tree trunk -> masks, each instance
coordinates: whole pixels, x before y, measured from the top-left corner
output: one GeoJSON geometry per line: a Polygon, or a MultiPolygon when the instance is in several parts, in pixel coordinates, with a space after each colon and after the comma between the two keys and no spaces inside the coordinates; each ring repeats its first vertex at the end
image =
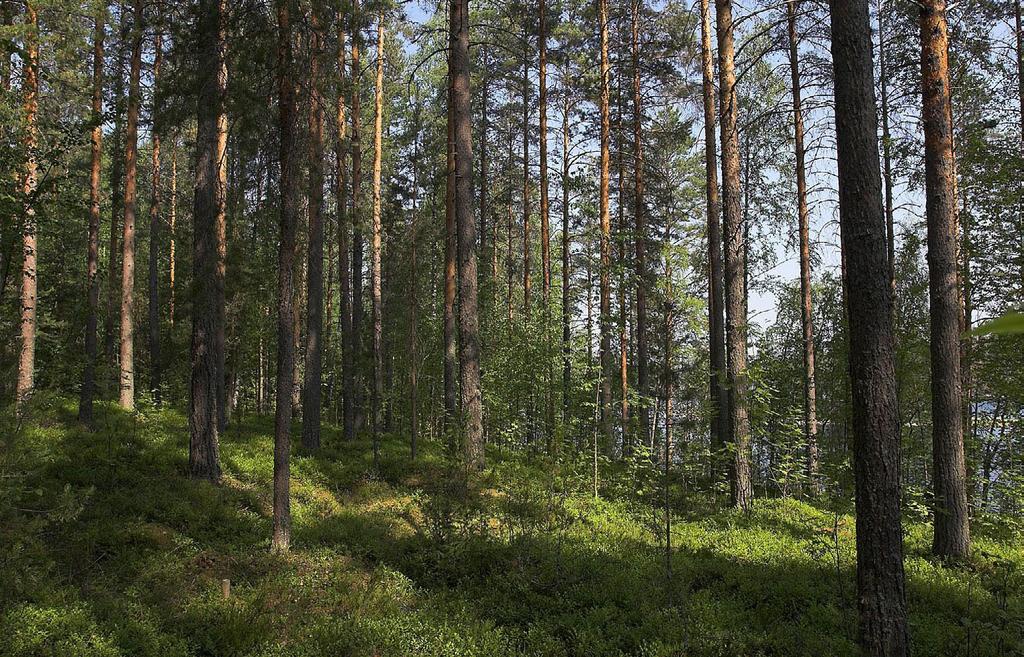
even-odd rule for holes
{"type": "Polygon", "coordinates": [[[36,191],[38,166],[37,161],[38,130],[36,122],[38,106],[39,76],[38,25],[37,11],[34,2],[26,2],[24,23],[27,29],[24,45],[23,84],[23,103],[25,118],[25,135],[24,144],[27,155],[22,181],[23,207],[23,252],[20,327],[21,342],[19,355],[16,388],[16,411],[20,414],[34,390],[37,295],[37,228],[34,196],[36,191]]]}
{"type": "Polygon", "coordinates": [[[847,316],[858,320],[849,322],[849,343],[856,508],[857,575],[860,643],[863,654],[875,657],[898,657],[909,653],[909,639],[907,626],[900,502],[899,461],[899,430],[892,330],[892,293],[886,273],[886,234],[879,165],[870,22],[868,1],[831,0],[832,56],[834,64],[841,234],[847,282],[847,316]]]}
{"type": "MultiPolygon", "coordinates": [[[[338,40],[338,94],[336,114],[337,138],[335,146],[336,184],[335,196],[338,228],[339,309],[342,359],[342,413],[343,435],[346,440],[355,440],[354,400],[355,396],[355,361],[351,291],[351,282],[348,205],[347,186],[347,160],[349,152],[345,99],[346,37],[343,27],[339,27],[338,40]]],[[[343,21],[338,24],[344,26],[343,21]]]]}
{"type": "Polygon", "coordinates": [[[879,0],[879,6],[877,14],[878,26],[879,52],[880,91],[882,135],[883,171],[885,198],[885,208],[888,266],[888,276],[893,293],[895,293],[895,223],[894,212],[892,158],[891,149],[892,143],[889,116],[888,68],[886,34],[884,20],[885,14],[885,0],[879,0]]]}
{"type": "Polygon", "coordinates": [[[125,410],[135,410],[134,323],[135,228],[137,205],[137,184],[138,126],[140,103],[140,83],[144,28],[144,6],[142,0],[134,0],[133,13],[132,55],[130,60],[129,89],[126,122],[124,209],[124,221],[122,239],[122,277],[120,323],[120,371],[119,404],[125,410]]]}
{"type": "Polygon", "coordinates": [[[720,85],[720,104],[722,152],[724,256],[727,371],[728,379],[729,442],[732,450],[731,495],[733,505],[743,509],[749,508],[753,498],[750,458],[750,425],[748,413],[746,285],[745,233],[740,204],[740,168],[737,123],[736,77],[734,67],[734,41],[732,11],[732,0],[716,0],[717,31],[720,85]]]}
{"type": "Polygon", "coordinates": [[[379,464],[379,446],[382,418],[382,410],[384,389],[383,354],[381,271],[382,239],[382,227],[381,223],[382,203],[381,195],[384,74],[384,18],[383,14],[378,18],[377,35],[374,127],[373,196],[372,221],[371,273],[373,335],[372,336],[373,360],[373,398],[371,406],[374,443],[374,463],[375,469],[379,464]]]}
{"type": "Polygon", "coordinates": [[[1020,106],[1020,135],[1022,143],[1024,143],[1024,25],[1022,25],[1022,5],[1021,0],[1016,0],[1014,7],[1014,21],[1016,41],[1016,66],[1018,78],[1018,98],[1020,106]]]}
{"type": "Polygon", "coordinates": [[[472,180],[473,164],[472,143],[468,0],[454,0],[450,20],[451,45],[452,113],[454,120],[455,161],[456,169],[455,207],[458,230],[458,248],[460,307],[459,314],[461,404],[465,424],[463,428],[465,461],[467,469],[481,472],[484,467],[484,451],[482,425],[482,400],[479,363],[478,293],[476,247],[476,227],[472,201],[472,180]]]}
{"type": "Polygon", "coordinates": [[[78,413],[79,420],[87,425],[91,425],[93,421],[93,402],[95,394],[95,371],[98,354],[97,331],[99,296],[98,264],[99,258],[99,235],[101,216],[101,191],[103,87],[104,42],[105,32],[103,12],[98,11],[94,20],[93,55],[93,90],[91,114],[93,125],[91,135],[90,196],[87,261],[88,308],[85,338],[85,361],[78,413]]]}
{"type": "Polygon", "coordinates": [[[108,249],[108,258],[106,312],[104,320],[104,353],[110,362],[109,376],[113,377],[117,367],[118,352],[115,343],[116,339],[115,316],[118,311],[118,298],[120,267],[119,262],[119,221],[123,212],[124,158],[124,92],[126,45],[130,35],[130,24],[123,10],[119,18],[120,26],[116,74],[114,85],[114,111],[115,115],[110,179],[111,191],[111,216],[108,249]]]}
{"type": "Polygon", "coordinates": [[[797,19],[798,0],[788,0],[787,10],[789,45],[789,56],[794,114],[794,128],[799,234],[801,297],[801,319],[803,339],[804,388],[804,439],[807,452],[807,475],[810,481],[812,493],[817,496],[822,490],[819,474],[816,409],[815,356],[812,302],[809,221],[805,159],[804,132],[798,46],[797,19]]]}
{"type": "MultiPolygon", "coordinates": [[[[629,344],[630,336],[628,331],[629,303],[626,279],[627,273],[627,248],[625,210],[625,154],[623,120],[625,112],[622,96],[622,84],[620,79],[616,85],[616,95],[617,113],[615,130],[616,146],[617,188],[616,237],[616,268],[618,272],[617,291],[618,295],[618,343],[619,347],[618,372],[622,451],[623,455],[630,454],[633,444],[630,428],[629,375],[629,344]]],[[[621,69],[621,59],[617,62],[621,69]]]]}
{"type": "Polygon", "coordinates": [[[302,444],[305,451],[319,450],[321,439],[324,282],[323,277],[324,227],[323,223],[324,149],[323,137],[324,121],[320,66],[323,55],[323,38],[320,20],[321,5],[314,1],[310,17],[309,36],[309,131],[308,200],[307,289],[307,329],[306,334],[302,421],[302,444]]]}
{"type": "Polygon", "coordinates": [[[640,14],[643,9],[643,0],[632,0],[631,49],[633,75],[633,130],[634,152],[634,206],[636,298],[637,388],[639,399],[638,417],[639,421],[639,435],[646,440],[650,434],[650,412],[648,406],[649,387],[648,376],[647,295],[649,281],[646,258],[647,225],[645,199],[643,132],[643,111],[640,69],[640,14]]]}
{"type": "MultiPolygon", "coordinates": [[[[16,243],[17,242],[13,222],[0,223],[0,304],[4,300],[16,243]]],[[[11,57],[13,53],[13,43],[0,54],[0,90],[10,92],[12,70],[11,57]]],[[[5,28],[13,27],[14,15],[12,3],[0,0],[0,23],[5,28]]]]}
{"type": "Polygon", "coordinates": [[[966,557],[970,550],[964,454],[960,349],[960,302],[957,259],[957,225],[948,62],[948,44],[945,0],[927,0],[921,4],[920,15],[923,104],[922,113],[925,141],[926,204],[931,328],[931,364],[934,512],[934,554],[941,557],[966,557]]]}
{"type": "Polygon", "coordinates": [[[522,138],[523,166],[522,209],[522,228],[523,250],[522,258],[523,268],[523,301],[524,317],[527,321],[530,317],[531,293],[532,289],[531,270],[531,242],[530,229],[531,202],[530,195],[529,116],[530,112],[529,47],[529,37],[524,30],[523,41],[524,46],[523,61],[522,97],[523,109],[523,133],[522,138]]]}
{"type": "Polygon", "coordinates": [[[552,276],[550,238],[550,220],[547,129],[547,15],[546,0],[538,0],[539,97],[539,162],[541,243],[544,322],[544,359],[546,363],[545,408],[545,432],[547,444],[547,451],[550,455],[554,449],[553,360],[550,353],[551,342],[550,335],[550,303],[552,276]]]}
{"type": "Polygon", "coordinates": [[[219,418],[217,334],[222,285],[217,228],[225,211],[226,191],[220,165],[226,128],[225,102],[227,77],[225,57],[224,0],[204,0],[199,8],[198,39],[202,61],[210,63],[198,80],[196,168],[193,221],[193,296],[189,425],[190,429],[189,470],[191,477],[218,481],[221,474],[219,459],[219,418]]]}
{"type": "Polygon", "coordinates": [[[489,177],[488,148],[490,97],[490,83],[488,51],[485,44],[480,44],[481,56],[481,77],[482,87],[481,112],[482,124],[480,134],[480,171],[479,178],[480,210],[480,224],[479,257],[486,262],[487,254],[486,244],[488,229],[489,195],[489,177]]]}
{"type": "Polygon", "coordinates": [[[353,434],[362,428],[365,412],[363,408],[361,367],[362,357],[362,335],[361,331],[363,312],[362,296],[363,292],[363,237],[360,199],[361,195],[361,166],[362,154],[360,120],[361,76],[360,47],[362,40],[359,0],[353,0],[351,18],[351,36],[352,40],[351,65],[352,103],[351,107],[352,209],[352,314],[351,348],[353,363],[353,434]]]}
{"type": "Polygon", "coordinates": [[[712,451],[712,479],[716,482],[719,475],[718,460],[729,435],[727,410],[728,390],[726,386],[726,359],[725,355],[722,239],[720,222],[721,216],[717,167],[717,152],[715,128],[716,118],[714,74],[711,39],[711,24],[709,0],[701,0],[701,29],[704,121],[708,260],[709,357],[710,369],[709,386],[712,405],[712,415],[710,423],[710,443],[712,451]]]}
{"type": "MultiPolygon", "coordinates": [[[[148,307],[150,370],[150,387],[154,403],[159,406],[161,401],[161,374],[159,280],[159,244],[161,200],[160,181],[160,169],[161,141],[156,119],[157,109],[154,101],[153,113],[151,166],[152,170],[149,218],[148,307]]],[[[159,12],[157,31],[155,37],[155,53],[153,69],[153,92],[155,97],[158,88],[163,55],[162,50],[163,37],[162,32],[162,6],[158,4],[159,12]]]]}
{"type": "Polygon", "coordinates": [[[570,115],[570,95],[566,93],[564,99],[562,133],[562,233],[561,239],[562,253],[562,307],[561,311],[563,368],[562,377],[562,402],[563,424],[568,427],[571,408],[570,390],[571,386],[571,363],[570,284],[571,280],[570,259],[570,164],[569,157],[571,136],[570,115]]]}
{"type": "Polygon", "coordinates": [[[455,151],[454,134],[453,89],[451,50],[455,36],[453,32],[449,37],[449,72],[447,94],[447,113],[445,225],[445,242],[443,332],[444,346],[443,379],[444,387],[444,416],[445,428],[449,431],[454,431],[457,409],[457,383],[458,351],[456,341],[457,243],[457,233],[455,209],[455,190],[457,182],[455,176],[455,151]]]}
{"type": "Polygon", "coordinates": [[[176,226],[177,214],[176,210],[177,204],[177,144],[172,140],[171,161],[170,198],[169,219],[169,322],[172,329],[175,323],[176,259],[176,226]]]}
{"type": "Polygon", "coordinates": [[[612,324],[610,279],[611,269],[611,241],[609,197],[610,169],[610,151],[609,147],[610,129],[609,107],[610,101],[609,85],[610,81],[608,13],[607,0],[599,0],[600,47],[600,75],[601,79],[599,108],[600,114],[600,170],[599,193],[600,239],[600,357],[602,372],[600,395],[601,422],[605,453],[611,454],[613,447],[612,400],[612,381],[614,373],[611,339],[612,324]]]}
{"type": "MultiPolygon", "coordinates": [[[[511,333],[514,316],[514,291],[515,273],[513,255],[514,250],[513,243],[513,187],[510,183],[507,190],[506,239],[506,252],[507,306],[507,318],[508,322],[507,329],[511,333]]],[[[510,171],[514,160],[514,136],[511,122],[510,121],[508,134],[506,166],[510,171]]]]}
{"type": "Polygon", "coordinates": [[[414,108],[414,136],[411,184],[412,188],[411,211],[409,232],[410,246],[410,278],[407,301],[409,307],[410,384],[409,407],[410,417],[410,457],[414,462],[418,456],[418,434],[419,430],[418,401],[418,376],[419,354],[418,332],[419,310],[417,289],[418,273],[417,249],[418,243],[418,214],[419,170],[421,119],[421,108],[418,88],[416,86],[414,108]]]}
{"type": "Polygon", "coordinates": [[[278,331],[274,463],[273,527],[272,548],[275,552],[287,552],[290,546],[291,524],[290,501],[290,435],[292,412],[290,397],[295,356],[295,344],[293,336],[294,314],[294,280],[299,202],[299,175],[296,154],[296,91],[294,77],[293,48],[290,10],[292,4],[291,0],[277,0],[278,41],[277,58],[280,149],[280,239],[278,263],[278,331]]]}
{"type": "Polygon", "coordinates": [[[540,209],[543,289],[544,303],[546,310],[550,302],[551,280],[550,231],[549,200],[549,185],[547,163],[547,35],[546,0],[538,0],[539,30],[539,140],[540,209]]]}

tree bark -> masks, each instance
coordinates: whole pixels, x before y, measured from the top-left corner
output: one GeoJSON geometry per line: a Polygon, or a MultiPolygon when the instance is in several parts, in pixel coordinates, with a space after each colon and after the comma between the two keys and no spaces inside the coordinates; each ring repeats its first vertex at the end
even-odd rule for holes
{"type": "Polygon", "coordinates": [[[925,0],[920,7],[921,56],[923,101],[922,113],[925,142],[925,173],[931,333],[931,367],[934,511],[934,532],[933,553],[941,557],[966,557],[970,550],[963,437],[962,388],[960,353],[961,313],[957,257],[958,235],[948,61],[948,42],[945,0],[925,0]]]}
{"type": "Polygon", "coordinates": [[[645,199],[643,132],[643,107],[640,68],[640,14],[644,8],[643,0],[632,0],[631,49],[633,76],[634,203],[634,227],[636,291],[636,307],[637,380],[639,433],[646,441],[650,434],[650,411],[648,405],[649,394],[647,316],[647,293],[649,282],[646,259],[647,222],[645,199]]]}
{"type": "Polygon", "coordinates": [[[118,311],[118,298],[120,269],[119,252],[119,221],[123,212],[124,160],[122,156],[124,152],[124,89],[126,45],[130,35],[130,24],[123,10],[119,19],[120,23],[116,72],[116,78],[114,82],[114,111],[115,115],[110,177],[111,193],[111,216],[108,249],[109,259],[107,277],[106,312],[104,320],[104,353],[110,362],[109,376],[113,377],[117,367],[118,351],[115,344],[115,316],[118,311]]]}
{"type": "Polygon", "coordinates": [[[524,50],[523,57],[523,71],[522,88],[523,118],[522,122],[523,128],[522,142],[523,174],[522,201],[522,229],[523,251],[522,255],[523,271],[523,301],[524,317],[527,321],[530,317],[532,284],[531,273],[531,234],[530,220],[531,210],[530,187],[530,166],[529,143],[530,132],[529,123],[530,106],[529,53],[529,39],[527,34],[524,30],[523,39],[524,50]]]}
{"type": "Polygon", "coordinates": [[[362,40],[359,0],[353,0],[351,19],[351,74],[352,94],[351,115],[352,201],[352,314],[351,349],[353,357],[353,374],[354,378],[353,393],[353,434],[362,428],[364,417],[362,389],[362,335],[361,330],[363,314],[363,238],[360,200],[361,196],[362,154],[360,121],[361,78],[360,52],[362,40]]]}
{"type": "Polygon", "coordinates": [[[789,0],[786,5],[789,43],[789,60],[791,74],[796,170],[801,293],[801,318],[803,342],[804,384],[804,439],[807,452],[807,473],[813,494],[818,496],[822,491],[819,473],[819,463],[817,435],[815,358],[811,279],[810,245],[804,136],[801,82],[799,64],[797,23],[798,0],[789,0]]]}
{"type": "Polygon", "coordinates": [[[169,216],[169,322],[172,329],[175,323],[176,275],[176,226],[177,214],[176,210],[177,204],[177,148],[176,141],[172,141],[171,158],[170,201],[169,216]]]}
{"type": "MultiPolygon", "coordinates": [[[[338,229],[339,308],[342,360],[342,415],[343,435],[346,441],[355,440],[354,402],[355,394],[355,360],[353,326],[353,307],[351,297],[351,281],[348,202],[347,187],[347,162],[349,151],[346,111],[346,35],[343,27],[339,27],[338,38],[338,94],[336,114],[337,138],[335,145],[336,186],[335,195],[338,229]]],[[[343,26],[344,22],[340,20],[339,25],[343,26]]]]}
{"type": "Polygon", "coordinates": [[[456,176],[455,205],[458,230],[459,289],[460,374],[465,463],[468,470],[482,471],[485,463],[482,424],[482,400],[479,361],[480,356],[479,337],[477,262],[476,257],[476,227],[472,201],[472,178],[473,166],[469,42],[469,15],[468,0],[454,0],[450,21],[451,43],[452,113],[454,117],[454,133],[456,176]]]}
{"type": "Polygon", "coordinates": [[[382,425],[382,410],[384,389],[383,336],[383,328],[381,279],[382,231],[381,219],[382,207],[381,195],[384,74],[384,18],[383,14],[378,18],[377,35],[374,127],[373,193],[371,265],[372,313],[373,330],[372,337],[373,359],[373,377],[372,424],[374,440],[374,462],[375,468],[379,463],[379,444],[382,425]]]}
{"type": "Polygon", "coordinates": [[[599,0],[600,51],[600,155],[599,203],[600,235],[600,357],[602,372],[600,395],[601,423],[605,453],[610,454],[613,448],[612,399],[612,382],[614,371],[611,338],[612,325],[610,280],[611,268],[611,250],[609,193],[610,179],[610,119],[609,115],[610,93],[609,89],[610,81],[608,13],[607,0],[599,0]]]}
{"type": "Polygon", "coordinates": [[[570,257],[570,163],[569,159],[571,135],[570,116],[570,96],[565,92],[562,121],[562,234],[561,238],[562,254],[562,307],[561,311],[563,368],[562,377],[562,404],[563,424],[568,426],[571,409],[571,361],[570,286],[571,280],[570,257]]]}
{"type": "MultiPolygon", "coordinates": [[[[159,279],[159,246],[161,199],[160,181],[161,141],[157,123],[157,109],[154,101],[152,110],[151,195],[149,213],[148,311],[150,370],[150,388],[154,403],[159,406],[161,401],[161,373],[159,279]]],[[[155,52],[153,70],[153,92],[155,98],[158,88],[163,55],[162,6],[158,4],[160,13],[155,40],[155,52]]]]}
{"type": "Polygon", "coordinates": [[[547,141],[547,33],[546,0],[538,0],[539,34],[538,48],[539,52],[539,160],[541,237],[543,292],[545,309],[549,307],[551,287],[550,220],[549,203],[549,181],[547,165],[548,154],[547,141]]]}
{"type": "MultiPolygon", "coordinates": [[[[481,56],[481,81],[482,85],[481,112],[482,124],[480,132],[480,145],[479,203],[480,221],[479,258],[487,262],[487,245],[489,201],[489,183],[488,140],[489,133],[490,89],[489,59],[486,44],[480,44],[481,56]]],[[[492,242],[491,248],[495,247],[492,242]]]]}
{"type": "Polygon", "coordinates": [[[306,336],[302,420],[302,444],[305,451],[319,450],[321,439],[323,332],[324,285],[323,276],[324,227],[323,221],[324,155],[323,131],[324,127],[322,84],[320,69],[323,52],[323,38],[320,19],[321,4],[314,0],[310,17],[309,36],[309,66],[308,73],[310,106],[309,111],[308,215],[306,336]]]}
{"type": "MultiPolygon", "coordinates": [[[[16,237],[13,222],[0,223],[0,304],[4,300],[16,243],[16,237]]],[[[11,57],[13,53],[13,43],[0,53],[0,90],[10,92],[12,70],[11,57]]],[[[0,0],[0,22],[6,29],[13,25],[14,15],[12,3],[0,0]]]]}
{"type": "Polygon", "coordinates": [[[856,508],[857,575],[860,643],[863,654],[875,657],[898,657],[909,653],[900,508],[899,453],[900,440],[893,347],[892,292],[887,276],[886,231],[879,166],[870,20],[867,0],[831,0],[832,56],[834,69],[841,234],[847,285],[846,299],[849,322],[849,362],[850,366],[856,508]]]}
{"type": "Polygon", "coordinates": [[[144,25],[144,6],[142,0],[134,0],[133,7],[132,55],[130,61],[128,102],[126,120],[125,177],[124,198],[124,220],[122,238],[122,275],[119,352],[120,356],[120,371],[119,404],[125,410],[134,410],[135,401],[134,326],[135,229],[137,206],[137,184],[138,126],[140,103],[140,86],[144,25]]]}
{"type": "Polygon", "coordinates": [[[554,421],[553,360],[550,353],[551,342],[550,329],[551,324],[550,305],[552,279],[548,161],[547,86],[547,9],[546,0],[538,0],[539,100],[539,167],[542,273],[544,323],[543,331],[544,343],[544,359],[546,363],[545,406],[545,433],[547,445],[547,451],[550,455],[557,448],[554,444],[554,421]]]}
{"type": "Polygon", "coordinates": [[[715,131],[716,118],[714,72],[711,39],[711,24],[709,0],[701,0],[701,32],[705,150],[705,178],[708,253],[709,362],[710,366],[709,386],[712,405],[712,415],[710,423],[710,443],[712,451],[712,479],[716,481],[719,475],[718,460],[729,434],[727,409],[728,391],[726,383],[725,328],[723,286],[723,263],[721,225],[721,205],[719,197],[716,136],[715,131]]]}
{"type": "Polygon", "coordinates": [[[1024,143],[1024,25],[1022,25],[1022,5],[1021,0],[1016,0],[1014,7],[1014,21],[1016,41],[1016,66],[1018,78],[1018,98],[1020,106],[1020,136],[1023,145],[1024,143]]]}
{"type": "MultiPolygon", "coordinates": [[[[617,182],[616,225],[616,267],[618,274],[617,288],[618,314],[618,387],[620,410],[621,450],[623,455],[630,454],[634,445],[630,429],[629,372],[629,358],[630,338],[628,321],[629,317],[629,302],[627,280],[627,231],[625,215],[626,204],[625,197],[626,190],[625,177],[625,152],[623,123],[625,112],[622,94],[622,79],[616,82],[616,97],[617,113],[615,129],[617,182]]],[[[621,76],[623,78],[621,56],[618,62],[621,76]]]]}
{"type": "Polygon", "coordinates": [[[716,0],[716,11],[720,86],[719,91],[722,152],[724,254],[727,376],[728,381],[729,441],[732,450],[731,495],[733,506],[749,509],[753,498],[750,458],[750,425],[748,412],[746,287],[745,228],[740,205],[740,169],[737,122],[736,76],[734,66],[734,38],[731,0],[716,0]]]}
{"type": "Polygon", "coordinates": [[[290,501],[290,435],[292,412],[290,397],[295,356],[295,343],[293,338],[294,308],[294,275],[297,250],[296,242],[298,221],[299,190],[298,162],[296,156],[296,91],[294,78],[293,45],[291,22],[292,0],[276,0],[278,31],[277,59],[280,148],[280,240],[278,262],[278,331],[274,460],[272,549],[277,552],[287,552],[290,546],[291,524],[290,501]]]}
{"type": "Polygon", "coordinates": [[[88,306],[85,337],[85,364],[79,402],[78,417],[81,422],[91,426],[93,419],[93,402],[95,394],[95,372],[98,355],[97,329],[99,298],[99,234],[101,218],[101,192],[103,101],[103,74],[105,29],[103,12],[98,10],[94,20],[93,53],[93,89],[91,113],[92,128],[91,135],[90,198],[88,226],[87,266],[88,306]]]}
{"type": "Polygon", "coordinates": [[[37,123],[39,80],[38,19],[35,3],[26,1],[24,23],[27,31],[24,41],[23,88],[23,107],[25,119],[25,131],[24,144],[27,155],[22,180],[23,210],[22,244],[23,252],[21,295],[20,332],[21,339],[16,386],[16,411],[19,415],[34,391],[37,296],[37,228],[35,206],[35,194],[37,185],[38,167],[37,159],[38,131],[37,123]]]}
{"type": "Polygon", "coordinates": [[[419,350],[418,333],[419,309],[417,289],[418,273],[417,249],[418,245],[418,216],[419,168],[421,123],[419,90],[416,86],[414,106],[414,136],[411,184],[412,188],[411,211],[409,232],[410,246],[410,278],[407,301],[410,313],[409,324],[410,373],[409,377],[410,387],[409,403],[410,423],[410,457],[414,462],[418,456],[418,434],[419,430],[418,399],[418,380],[419,350]]]}
{"type": "Polygon", "coordinates": [[[227,76],[225,59],[224,0],[204,0],[200,6],[198,33],[202,61],[210,63],[198,80],[196,162],[193,225],[193,300],[191,348],[190,407],[189,417],[190,435],[189,468],[191,477],[218,481],[221,474],[219,459],[219,415],[218,378],[220,373],[217,346],[218,306],[222,297],[218,289],[224,285],[219,263],[218,226],[225,211],[226,189],[221,173],[220,160],[223,156],[224,139],[221,133],[226,130],[225,104],[227,76]]]}
{"type": "Polygon", "coordinates": [[[879,6],[877,14],[878,26],[879,51],[880,92],[882,135],[883,170],[888,264],[888,275],[893,294],[896,290],[895,271],[895,223],[894,212],[892,158],[891,150],[892,142],[889,117],[888,66],[886,36],[884,21],[885,13],[885,0],[879,0],[879,6]]]}
{"type": "Polygon", "coordinates": [[[456,309],[457,277],[457,233],[455,203],[456,187],[453,96],[453,87],[451,53],[454,46],[454,32],[449,37],[449,71],[447,93],[446,187],[445,208],[445,243],[443,329],[444,351],[443,359],[444,409],[445,428],[449,431],[454,430],[457,410],[457,375],[458,361],[456,309]]]}

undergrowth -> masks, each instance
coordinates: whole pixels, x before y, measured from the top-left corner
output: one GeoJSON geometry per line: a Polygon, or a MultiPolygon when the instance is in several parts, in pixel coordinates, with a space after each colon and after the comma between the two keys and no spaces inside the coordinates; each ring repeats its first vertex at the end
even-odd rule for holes
{"type": "MultiPolygon", "coordinates": [[[[856,612],[853,522],[851,516],[791,500],[760,500],[748,515],[729,510],[675,482],[669,492],[673,514],[671,563],[666,563],[660,494],[638,489],[636,468],[605,466],[601,498],[594,498],[586,456],[560,463],[492,454],[489,471],[473,481],[462,480],[437,444],[428,444],[418,462],[410,462],[405,440],[393,436],[383,442],[380,466],[374,472],[369,442],[343,443],[336,427],[326,426],[322,451],[314,456],[297,453],[292,464],[293,551],[285,557],[270,555],[272,426],[266,417],[236,422],[222,438],[223,482],[219,487],[187,479],[187,422],[178,411],[151,409],[131,415],[100,405],[96,430],[90,433],[74,421],[74,405],[57,397],[37,401],[29,423],[4,425],[0,468],[0,655],[24,657],[320,656],[667,655],[856,655],[856,612]],[[231,581],[231,597],[221,595],[223,579],[231,581]]],[[[910,626],[916,655],[1024,655],[1023,553],[1018,538],[976,536],[973,561],[949,567],[929,559],[930,526],[909,524],[906,539],[910,626]]]]}

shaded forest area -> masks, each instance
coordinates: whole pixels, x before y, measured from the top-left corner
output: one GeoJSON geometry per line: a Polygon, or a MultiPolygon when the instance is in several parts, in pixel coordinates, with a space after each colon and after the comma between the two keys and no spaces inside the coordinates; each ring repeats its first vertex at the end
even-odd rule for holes
{"type": "Polygon", "coordinates": [[[1,655],[1004,655],[1024,653],[1024,53],[1021,0],[695,0],[495,0],[399,3],[390,0],[3,0],[0,5],[0,615],[1,655]]]}

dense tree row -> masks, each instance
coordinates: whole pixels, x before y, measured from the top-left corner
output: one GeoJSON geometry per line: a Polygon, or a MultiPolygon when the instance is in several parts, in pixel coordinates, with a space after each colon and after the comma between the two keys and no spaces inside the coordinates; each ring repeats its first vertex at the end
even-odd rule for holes
{"type": "Polygon", "coordinates": [[[486,450],[515,450],[592,468],[595,495],[603,468],[639,462],[749,509],[758,496],[799,495],[818,501],[856,499],[861,642],[869,655],[907,653],[901,513],[931,514],[936,556],[956,559],[970,554],[970,522],[1014,522],[1024,469],[1014,455],[1024,440],[1024,353],[1019,336],[973,329],[1020,307],[1024,288],[1024,58],[1020,1],[840,2],[716,2],[489,0],[409,7],[381,0],[307,0],[82,3],[65,0],[3,1],[0,273],[2,399],[26,418],[40,389],[80,395],[79,420],[92,425],[94,399],[116,399],[120,407],[188,403],[190,476],[220,481],[219,438],[238,414],[275,412],[273,548],[289,549],[292,431],[307,454],[329,439],[371,436],[376,463],[381,435],[406,434],[413,460],[422,439],[445,440],[465,479],[484,469],[486,450]]]}

